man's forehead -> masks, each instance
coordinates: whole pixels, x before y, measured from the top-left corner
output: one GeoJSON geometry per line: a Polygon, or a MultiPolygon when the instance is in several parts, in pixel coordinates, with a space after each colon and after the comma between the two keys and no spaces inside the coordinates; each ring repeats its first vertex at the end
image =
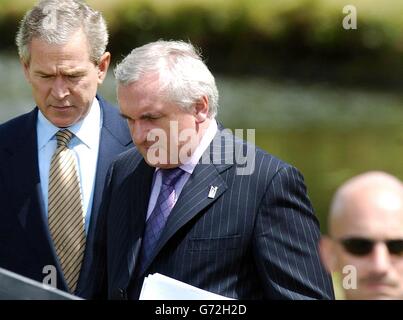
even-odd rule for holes
{"type": "Polygon", "coordinates": [[[340,238],[347,236],[365,236],[376,239],[377,238],[381,239],[388,238],[403,238],[403,211],[398,212],[377,210],[376,208],[370,206],[358,208],[359,207],[350,206],[345,208],[345,211],[333,217],[330,226],[332,236],[340,238]]]}
{"type": "Polygon", "coordinates": [[[90,61],[90,46],[87,39],[86,35],[82,31],[78,31],[73,33],[69,39],[60,43],[56,42],[50,42],[46,39],[40,37],[36,37],[32,38],[29,44],[30,56],[35,58],[35,56],[39,59],[46,59],[44,60],[53,59],[75,60],[80,61],[90,61]]]}
{"type": "Polygon", "coordinates": [[[140,92],[145,92],[146,94],[150,94],[154,95],[160,88],[160,83],[159,76],[156,74],[143,74],[137,81],[132,84],[135,90],[136,89],[142,91],[140,92]]]}
{"type": "Polygon", "coordinates": [[[127,95],[127,94],[131,95],[135,95],[144,99],[151,97],[155,97],[160,91],[159,82],[158,78],[140,77],[140,79],[127,84],[118,84],[118,94],[127,95]]]}

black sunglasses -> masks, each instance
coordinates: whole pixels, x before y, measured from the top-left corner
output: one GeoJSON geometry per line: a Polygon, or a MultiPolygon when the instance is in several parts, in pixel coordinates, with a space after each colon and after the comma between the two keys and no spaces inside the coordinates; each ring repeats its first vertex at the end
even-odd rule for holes
{"type": "MultiPolygon", "coordinates": [[[[347,238],[339,240],[345,250],[351,254],[358,256],[363,256],[367,255],[372,252],[374,245],[379,241],[371,239],[354,237],[355,238],[347,238]]],[[[383,241],[387,247],[390,254],[395,255],[403,255],[403,239],[392,239],[383,241]]]]}

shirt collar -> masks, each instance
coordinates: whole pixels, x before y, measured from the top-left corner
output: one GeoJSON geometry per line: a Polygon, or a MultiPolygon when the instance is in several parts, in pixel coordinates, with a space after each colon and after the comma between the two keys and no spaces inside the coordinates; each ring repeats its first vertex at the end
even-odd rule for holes
{"type": "Polygon", "coordinates": [[[196,148],[194,152],[188,161],[180,166],[181,169],[188,173],[192,174],[195,168],[203,154],[209,146],[213,140],[217,132],[218,128],[217,124],[215,119],[212,119],[198,146],[196,148]]]}
{"type": "MultiPolygon", "coordinates": [[[[77,138],[89,148],[92,148],[96,146],[98,140],[96,135],[94,135],[94,132],[98,132],[101,126],[101,115],[100,106],[98,100],[95,98],[92,104],[89,112],[85,118],[68,128],[77,138]]],[[[55,135],[60,129],[51,123],[43,114],[39,109],[38,112],[37,130],[38,144],[38,149],[40,150],[45,147],[48,142],[53,139],[55,135]]]]}

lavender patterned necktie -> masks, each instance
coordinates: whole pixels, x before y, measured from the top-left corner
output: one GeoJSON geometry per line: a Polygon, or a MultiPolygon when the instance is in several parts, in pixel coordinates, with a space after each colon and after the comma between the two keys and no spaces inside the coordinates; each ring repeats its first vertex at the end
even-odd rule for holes
{"type": "Polygon", "coordinates": [[[161,169],[162,177],[162,183],[159,195],[157,199],[156,204],[149,218],[146,223],[140,255],[140,273],[144,272],[144,268],[154,250],[158,240],[165,225],[169,215],[175,203],[175,185],[178,181],[184,172],[183,170],[179,168],[167,169],[161,169]]]}

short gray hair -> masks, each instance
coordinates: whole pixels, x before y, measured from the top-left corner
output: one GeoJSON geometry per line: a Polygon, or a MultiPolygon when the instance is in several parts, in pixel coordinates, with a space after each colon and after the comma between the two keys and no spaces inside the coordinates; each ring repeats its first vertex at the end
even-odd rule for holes
{"type": "Polygon", "coordinates": [[[143,76],[147,74],[157,73],[159,77],[161,89],[168,97],[172,102],[176,103],[185,110],[190,110],[193,105],[204,96],[207,96],[209,103],[209,117],[213,118],[217,114],[219,94],[214,77],[203,61],[200,54],[191,43],[187,43],[182,41],[167,41],[159,40],[134,49],[122,62],[117,65],[114,71],[118,84],[125,86],[137,81],[143,76]]]}
{"type": "Polygon", "coordinates": [[[90,8],[85,2],[77,0],[42,0],[30,10],[25,15],[20,24],[16,38],[16,42],[20,58],[24,63],[29,63],[30,59],[30,44],[33,38],[40,38],[51,44],[65,44],[76,31],[82,29],[86,36],[90,50],[90,60],[97,64],[105,52],[108,41],[108,33],[106,23],[101,13],[90,8]]]}

